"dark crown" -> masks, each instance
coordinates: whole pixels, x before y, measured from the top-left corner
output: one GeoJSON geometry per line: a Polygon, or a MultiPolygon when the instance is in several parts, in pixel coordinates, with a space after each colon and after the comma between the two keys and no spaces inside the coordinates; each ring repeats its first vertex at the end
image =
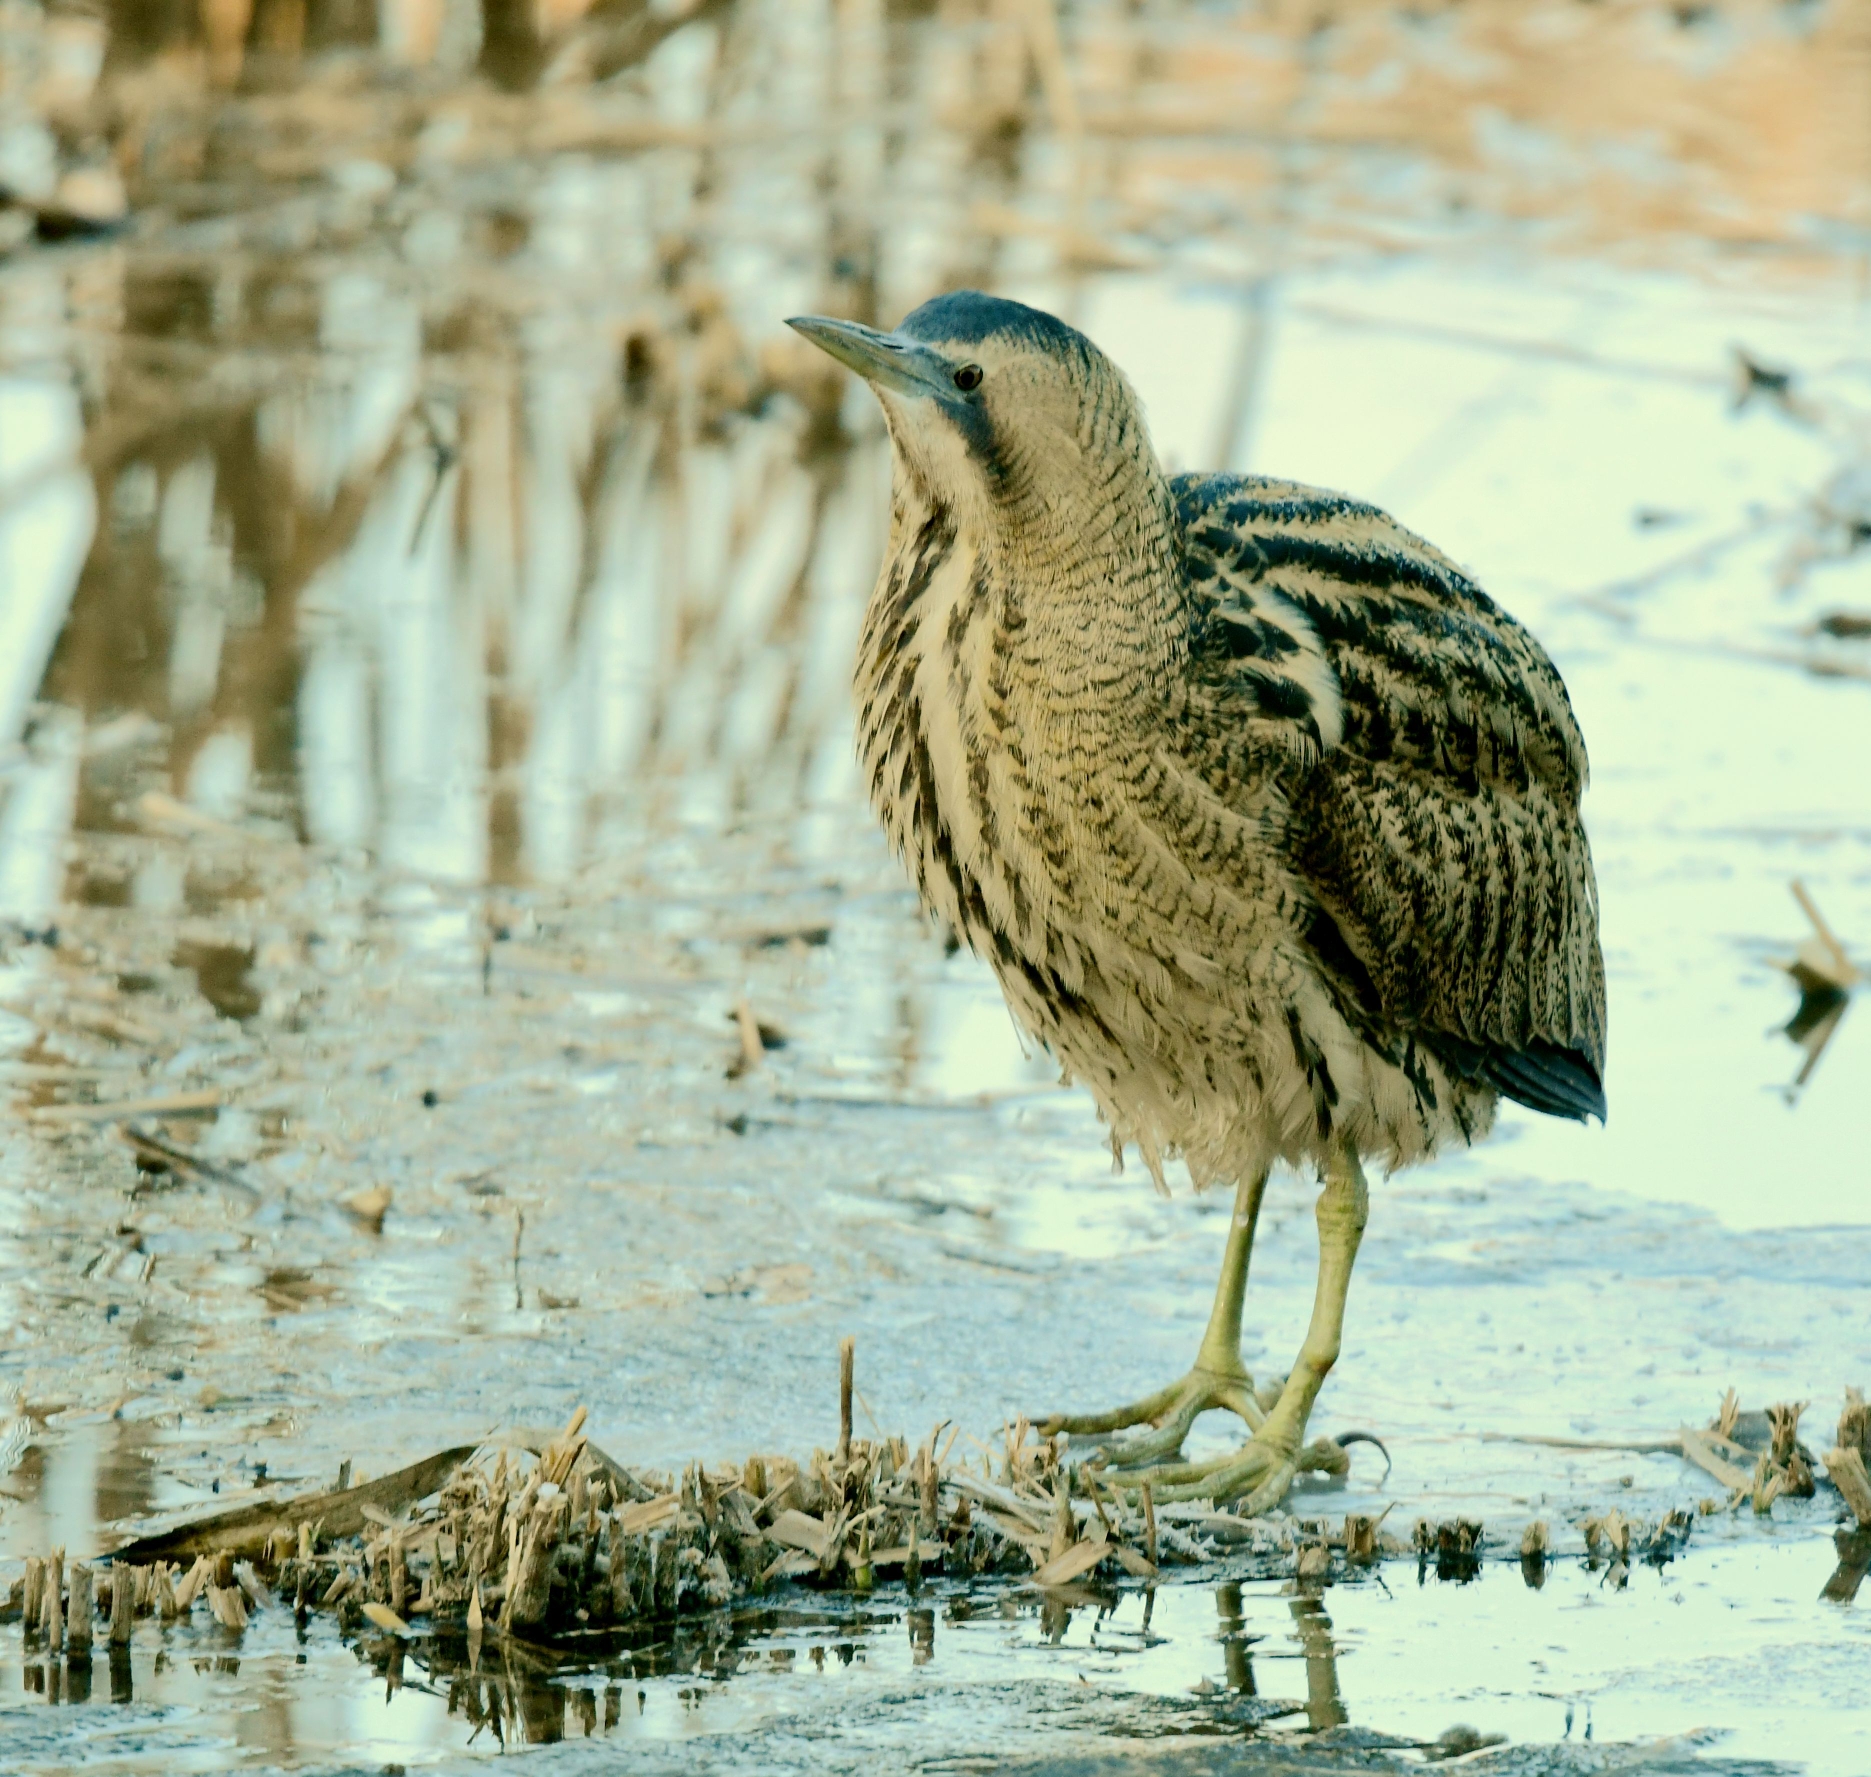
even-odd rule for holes
{"type": "Polygon", "coordinates": [[[977,344],[991,338],[1014,339],[1061,355],[1074,352],[1088,356],[1094,349],[1084,335],[1048,313],[1017,302],[967,289],[938,296],[915,309],[901,324],[899,331],[920,341],[977,344]]]}

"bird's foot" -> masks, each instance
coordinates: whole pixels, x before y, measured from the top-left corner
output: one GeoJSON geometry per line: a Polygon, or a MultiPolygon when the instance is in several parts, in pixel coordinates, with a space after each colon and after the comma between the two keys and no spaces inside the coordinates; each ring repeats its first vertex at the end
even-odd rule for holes
{"type": "Polygon", "coordinates": [[[1298,1473],[1317,1472],[1343,1476],[1350,1466],[1341,1442],[1324,1438],[1305,1444],[1263,1429],[1239,1451],[1222,1457],[1189,1463],[1172,1463],[1122,1475],[1114,1484],[1126,1491],[1137,1490],[1148,1481],[1155,1501],[1199,1500],[1242,1501],[1239,1510],[1250,1517],[1270,1510],[1283,1500],[1298,1473]]]}
{"type": "Polygon", "coordinates": [[[1054,1415],[1036,1426],[1042,1438],[1064,1432],[1074,1440],[1089,1439],[1096,1445],[1093,1460],[1100,1468],[1130,1470],[1176,1457],[1193,1422],[1203,1411],[1218,1408],[1236,1412],[1253,1431],[1261,1428],[1265,1415],[1246,1369],[1212,1370],[1198,1365],[1177,1382],[1141,1400],[1108,1412],[1088,1415],[1054,1415]],[[1131,1438],[1112,1439],[1108,1434],[1140,1424],[1152,1428],[1131,1438]]]}

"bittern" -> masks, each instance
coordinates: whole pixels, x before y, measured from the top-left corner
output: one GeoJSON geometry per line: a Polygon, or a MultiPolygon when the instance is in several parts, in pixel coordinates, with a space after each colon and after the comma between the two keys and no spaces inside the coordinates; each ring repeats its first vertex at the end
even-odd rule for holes
{"type": "Polygon", "coordinates": [[[894,457],[890,546],[863,623],[856,677],[859,746],[874,805],[930,911],[992,966],[1017,1022],[1092,1092],[1119,1157],[1133,1144],[1161,1189],[1165,1158],[1181,1156],[1197,1186],[1232,1185],[1236,1200],[1215,1301],[1193,1369],[1172,1386],[1113,1412],[1046,1419],[1040,1431],[1101,1440],[1094,1460],[1162,1497],[1240,1498],[1263,1510],[1327,1453],[1305,1441],[1314,1400],[1340,1349],[1346,1292],[1369,1209],[1364,1161],[1392,1170],[1487,1132],[1501,1096],[1561,1118],[1602,1118],[1606,1014],[1593,865],[1579,810],[1587,756],[1562,678],[1540,644],[1443,554],[1370,504],[1253,474],[1165,475],[1130,383],[1090,339],[1043,311],[965,290],[928,301],[892,332],[814,316],[790,325],[867,380],[883,407],[894,457]],[[1272,1165],[1317,1169],[1318,1280],[1310,1325],[1291,1372],[1259,1394],[1239,1352],[1253,1233],[1272,1165]],[[1246,1448],[1212,1463],[1175,1461],[1198,1413],[1229,1408],[1250,1427],[1246,1448]]]}

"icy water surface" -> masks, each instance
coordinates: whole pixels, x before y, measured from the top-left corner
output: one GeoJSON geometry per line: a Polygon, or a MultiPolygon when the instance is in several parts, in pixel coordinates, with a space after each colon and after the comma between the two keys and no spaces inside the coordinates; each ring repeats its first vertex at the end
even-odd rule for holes
{"type": "MultiPolygon", "coordinates": [[[[769,1770],[963,1758],[1352,1760],[1359,1733],[1429,1743],[1459,1722],[1511,1742],[1482,1761],[1625,1758],[1623,1768],[1863,1771],[1865,1608],[1833,1574],[1833,1497],[1699,1519],[1687,1554],[1618,1588],[1582,1565],[1581,1518],[1610,1504],[1651,1520],[1717,1490],[1676,1458],[1511,1440],[1646,1441],[1706,1420],[1731,1384],[1749,1407],[1802,1399],[1822,1450],[1845,1386],[1871,1377],[1864,1009],[1798,993],[1780,967],[1812,934],[1794,879],[1862,965],[1871,936],[1871,360],[1866,349],[1861,8],[1676,9],[1472,8],[1467,21],[1357,8],[1327,31],[1278,15],[1064,13],[1064,89],[1045,34],[1009,14],[740,4],[569,27],[551,77],[443,31],[428,68],[375,86],[356,47],[171,114],[137,138],[127,231],[0,252],[0,1360],[0,1584],[29,1551],[101,1549],[152,1518],[387,1468],[502,1425],[560,1423],[579,1402],[611,1455],[660,1468],[830,1440],[839,1336],[856,1334],[864,1411],[908,1433],[1130,1398],[1185,1368],[1205,1317],[1227,1206],[1115,1176],[1091,1111],[1018,1043],[986,972],[928,930],[872,828],[850,758],[848,659],[886,520],[887,468],[875,406],[795,345],[782,316],[828,308],[889,322],[937,286],[979,282],[1067,313],[1132,373],[1171,466],[1265,469],[1374,498],[1471,568],[1554,652],[1585,726],[1611,1000],[1610,1125],[1574,1130],[1509,1109],[1486,1146],[1381,1184],[1320,1429],[1371,1428],[1347,1486],[1294,1509],[1480,1519],[1501,1551],[1546,1517],[1561,1558],[1536,1592],[1510,1562],[1463,1586],[1401,1567],[1315,1597],[1208,1575],[1093,1601],[882,1595],[858,1611],[812,1598],[571,1659],[419,1639],[400,1654],[263,1612],[247,1632],[139,1629],[126,1670],[47,1668],[0,1624],[0,1731],[20,1768],[368,1767],[565,1739],[769,1770]]],[[[1277,1180],[1256,1254],[1245,1355],[1258,1374],[1289,1362],[1313,1289],[1309,1190],[1277,1180]]]]}

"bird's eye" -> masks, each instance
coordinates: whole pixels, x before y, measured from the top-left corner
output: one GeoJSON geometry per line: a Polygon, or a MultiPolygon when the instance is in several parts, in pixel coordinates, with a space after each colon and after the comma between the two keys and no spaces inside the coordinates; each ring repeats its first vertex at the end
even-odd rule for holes
{"type": "Polygon", "coordinates": [[[984,374],[982,368],[975,364],[968,364],[959,368],[954,372],[952,380],[957,388],[965,392],[971,392],[981,384],[984,374]]]}

